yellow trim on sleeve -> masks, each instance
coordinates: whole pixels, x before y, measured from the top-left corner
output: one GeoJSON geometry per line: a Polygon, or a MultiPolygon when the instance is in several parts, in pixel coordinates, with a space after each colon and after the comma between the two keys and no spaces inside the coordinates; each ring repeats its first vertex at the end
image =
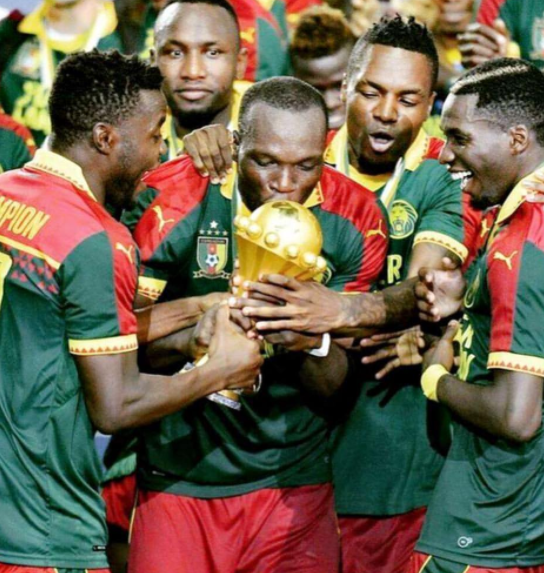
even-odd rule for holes
{"type": "Polygon", "coordinates": [[[84,340],[69,340],[69,350],[71,354],[83,356],[119,354],[133,351],[138,348],[137,334],[131,334],[114,337],[84,340]]]}
{"type": "Polygon", "coordinates": [[[61,266],[61,263],[53,259],[44,253],[25,244],[21,243],[17,241],[4,236],[0,234],[0,243],[5,244],[43,260],[50,266],[56,270],[61,266]]]}
{"type": "Polygon", "coordinates": [[[138,277],[138,294],[139,294],[154,301],[158,300],[158,299],[164,290],[167,284],[167,281],[143,276],[138,277]]]}
{"type": "Polygon", "coordinates": [[[428,565],[432,558],[432,555],[429,555],[423,564],[420,570],[419,569],[419,573],[423,573],[427,565],[428,565]]]}
{"type": "Polygon", "coordinates": [[[488,359],[487,367],[527,373],[536,375],[537,376],[544,376],[544,358],[525,355],[516,354],[508,352],[490,352],[488,359]]]}
{"type": "Polygon", "coordinates": [[[417,234],[414,241],[414,245],[425,242],[432,243],[447,248],[459,257],[463,261],[468,257],[468,249],[461,243],[442,233],[431,231],[424,231],[417,234]]]}

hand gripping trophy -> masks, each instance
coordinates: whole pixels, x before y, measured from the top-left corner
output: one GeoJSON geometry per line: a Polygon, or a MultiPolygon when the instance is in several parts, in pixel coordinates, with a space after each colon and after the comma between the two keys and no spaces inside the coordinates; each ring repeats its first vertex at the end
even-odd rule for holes
{"type": "MultiPolygon", "coordinates": [[[[317,220],[310,210],[298,203],[287,201],[273,201],[263,205],[248,216],[237,216],[234,221],[239,263],[239,274],[242,284],[246,281],[257,281],[262,274],[279,274],[303,281],[310,280],[324,272],[326,268],[326,262],[320,255],[323,239],[321,229],[317,220]]],[[[209,395],[209,399],[234,409],[240,409],[240,390],[225,390],[209,395]]],[[[243,287],[239,287],[238,296],[243,293],[243,287]]]]}

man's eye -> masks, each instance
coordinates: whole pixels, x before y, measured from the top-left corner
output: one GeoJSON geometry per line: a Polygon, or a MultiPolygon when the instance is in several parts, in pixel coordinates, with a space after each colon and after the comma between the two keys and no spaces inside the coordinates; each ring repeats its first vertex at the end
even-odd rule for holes
{"type": "Polygon", "coordinates": [[[412,100],[403,98],[400,100],[403,105],[407,107],[414,107],[419,103],[412,100]]]}
{"type": "Polygon", "coordinates": [[[262,167],[266,167],[272,165],[273,163],[272,161],[268,159],[264,159],[256,158],[255,161],[257,164],[258,165],[262,167]]]}
{"type": "Polygon", "coordinates": [[[378,95],[377,93],[373,92],[365,91],[361,91],[363,92],[360,92],[362,96],[368,99],[371,99],[377,97],[378,95]]]}

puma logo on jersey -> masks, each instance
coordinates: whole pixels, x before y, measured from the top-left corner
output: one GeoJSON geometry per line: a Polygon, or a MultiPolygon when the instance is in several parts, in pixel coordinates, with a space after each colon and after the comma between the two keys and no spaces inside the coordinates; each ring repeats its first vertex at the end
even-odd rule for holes
{"type": "Polygon", "coordinates": [[[509,256],[507,256],[502,253],[498,251],[494,253],[494,255],[493,259],[505,262],[509,270],[512,270],[512,259],[518,252],[517,250],[512,252],[509,256]]]}
{"type": "Polygon", "coordinates": [[[135,263],[134,262],[133,257],[134,246],[125,247],[124,245],[118,242],[116,244],[116,249],[122,251],[127,257],[131,264],[135,263]]]}
{"type": "Polygon", "coordinates": [[[366,236],[368,238],[374,236],[381,236],[385,239],[387,238],[385,234],[382,229],[382,221],[380,221],[377,229],[374,229],[367,231],[366,236]]]}
{"type": "Polygon", "coordinates": [[[487,219],[484,218],[482,222],[480,234],[480,238],[481,238],[485,237],[488,232],[491,228],[488,224],[487,219]]]}
{"type": "Polygon", "coordinates": [[[159,220],[159,233],[161,233],[165,225],[169,223],[173,223],[176,219],[167,219],[165,220],[162,212],[162,208],[158,205],[152,208],[152,210],[156,213],[157,217],[159,220]]]}

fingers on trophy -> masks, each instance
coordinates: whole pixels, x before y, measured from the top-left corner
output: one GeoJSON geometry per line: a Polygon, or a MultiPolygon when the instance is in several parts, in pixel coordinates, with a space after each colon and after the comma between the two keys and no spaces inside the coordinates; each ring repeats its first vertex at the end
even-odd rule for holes
{"type": "MultiPolygon", "coordinates": [[[[323,240],[322,232],[318,221],[308,208],[291,201],[273,201],[264,204],[248,216],[239,215],[234,219],[235,234],[238,252],[240,284],[243,285],[245,281],[257,281],[262,274],[279,274],[302,281],[311,280],[323,274],[326,269],[326,261],[320,256],[323,240]]],[[[208,395],[209,399],[234,409],[241,409],[240,398],[241,390],[226,390],[208,395]]],[[[260,375],[253,392],[257,392],[261,385],[260,375]]],[[[244,293],[241,285],[238,289],[239,297],[244,293]]]]}

